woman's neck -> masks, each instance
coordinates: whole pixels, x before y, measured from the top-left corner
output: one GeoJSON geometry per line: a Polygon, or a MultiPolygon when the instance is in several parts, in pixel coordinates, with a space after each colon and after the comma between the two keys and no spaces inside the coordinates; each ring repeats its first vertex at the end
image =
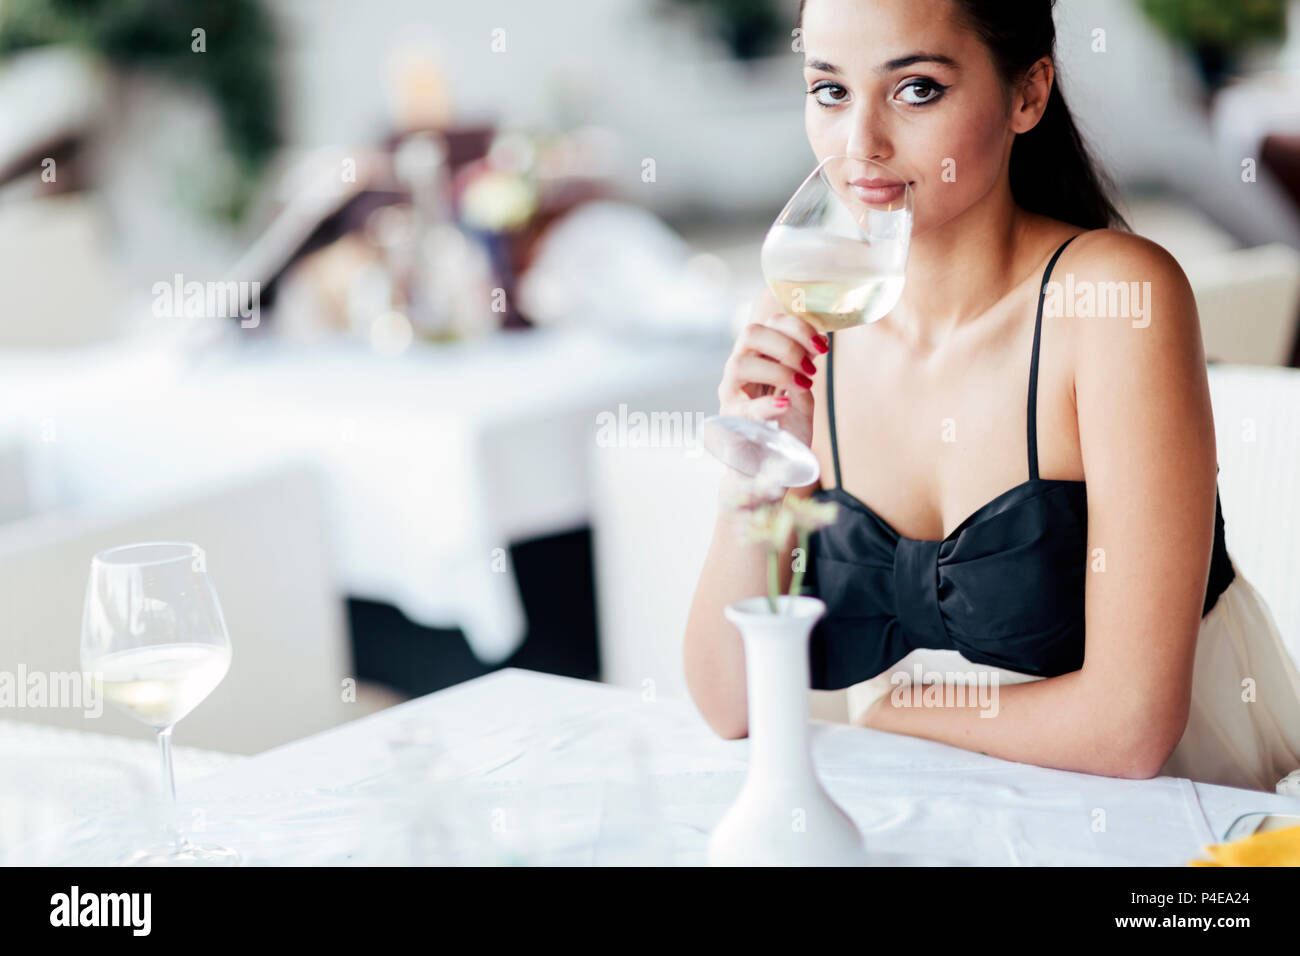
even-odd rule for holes
{"type": "Polygon", "coordinates": [[[1009,184],[1003,184],[951,221],[913,240],[909,256],[906,287],[899,302],[886,321],[909,346],[922,353],[936,352],[967,323],[978,320],[1026,278],[1027,259],[1036,255],[1032,242],[1026,242],[1041,224],[1041,219],[1018,208],[1012,199],[1009,184]]]}

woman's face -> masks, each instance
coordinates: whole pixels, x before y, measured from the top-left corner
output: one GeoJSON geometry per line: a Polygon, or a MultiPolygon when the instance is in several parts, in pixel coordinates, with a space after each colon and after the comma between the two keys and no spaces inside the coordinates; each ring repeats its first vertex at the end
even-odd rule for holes
{"type": "Polygon", "coordinates": [[[1012,111],[989,51],[959,20],[954,0],[808,0],[802,20],[807,98],[805,118],[808,138],[819,160],[840,153],[877,160],[913,186],[915,202],[914,236],[943,225],[979,201],[1000,181],[1013,137],[1012,111]]]}

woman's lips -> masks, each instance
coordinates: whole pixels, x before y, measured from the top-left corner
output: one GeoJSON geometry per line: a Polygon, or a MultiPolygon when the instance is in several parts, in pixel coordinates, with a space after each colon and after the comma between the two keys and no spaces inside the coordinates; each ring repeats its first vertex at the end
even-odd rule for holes
{"type": "Polygon", "coordinates": [[[869,204],[886,204],[898,201],[902,199],[908,184],[901,181],[878,179],[858,179],[850,181],[849,185],[855,195],[862,201],[869,204]]]}

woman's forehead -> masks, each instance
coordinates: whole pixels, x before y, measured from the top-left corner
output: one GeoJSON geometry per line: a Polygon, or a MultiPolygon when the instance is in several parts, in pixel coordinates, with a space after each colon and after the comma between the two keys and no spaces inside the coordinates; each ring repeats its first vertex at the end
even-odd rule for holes
{"type": "Polygon", "coordinates": [[[886,71],[892,62],[922,54],[944,58],[959,64],[978,47],[978,40],[958,22],[954,0],[808,0],[802,23],[805,65],[820,64],[834,66],[836,71],[858,73],[886,71]]]}

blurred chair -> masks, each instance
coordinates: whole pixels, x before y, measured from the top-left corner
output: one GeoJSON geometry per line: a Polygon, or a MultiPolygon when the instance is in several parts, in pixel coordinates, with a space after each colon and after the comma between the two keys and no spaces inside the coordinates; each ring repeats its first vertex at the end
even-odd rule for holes
{"type": "MultiPolygon", "coordinates": [[[[178,724],[177,743],[235,753],[255,753],[328,728],[393,702],[363,685],[354,704],[343,702],[344,681],[353,675],[341,599],[333,584],[319,478],[309,467],[291,463],[222,487],[203,489],[182,500],[143,504],[107,513],[50,512],[0,526],[0,670],[14,672],[20,664],[29,672],[79,672],[79,639],[82,607],[91,556],[104,548],[138,541],[187,540],[203,546],[228,626],[233,649],[231,670],[211,696],[178,724]]],[[[4,709],[0,717],[145,738],[154,732],[105,703],[103,716],[92,721],[78,709],[4,709]]]]}
{"type": "MultiPolygon", "coordinates": [[[[596,448],[592,458],[592,524],[602,681],[640,691],[652,690],[656,697],[689,699],[682,663],[685,626],[696,587],[714,530],[718,484],[724,467],[701,448],[596,448]]],[[[840,722],[847,722],[847,697],[842,692],[811,692],[812,716],[840,722]]]]}
{"type": "Polygon", "coordinates": [[[28,477],[28,458],[23,447],[18,443],[6,444],[0,443],[0,525],[29,515],[32,511],[30,485],[28,477]]]}
{"type": "MultiPolygon", "coordinates": [[[[717,488],[723,467],[705,452],[695,455],[683,448],[596,449],[592,459],[593,539],[603,681],[640,690],[652,686],[657,696],[688,698],[682,664],[683,636],[689,609],[715,525],[717,488]]],[[[1300,450],[1300,370],[1212,365],[1209,372],[1218,438],[1219,477],[1229,550],[1241,571],[1267,600],[1293,656],[1300,663],[1300,450]]],[[[847,720],[847,703],[843,692],[812,692],[813,715],[837,721],[847,720]]]]}
{"type": "Polygon", "coordinates": [[[702,449],[694,454],[683,448],[644,447],[638,448],[595,448],[592,455],[592,529],[602,681],[643,691],[650,686],[657,697],[684,698],[688,696],[682,665],[683,636],[690,605],[714,529],[717,489],[723,466],[702,449]]]}
{"type": "Polygon", "coordinates": [[[1185,267],[1197,301],[1206,355],[1209,360],[1242,365],[1285,366],[1289,364],[1297,337],[1297,321],[1300,317],[1300,252],[1281,244],[1270,244],[1249,249],[1233,250],[1209,257],[1198,258],[1185,267]]]}
{"type": "Polygon", "coordinates": [[[1267,601],[1293,657],[1300,663],[1300,369],[1210,365],[1209,378],[1215,417],[1220,489],[1228,549],[1238,568],[1267,601]]]}

